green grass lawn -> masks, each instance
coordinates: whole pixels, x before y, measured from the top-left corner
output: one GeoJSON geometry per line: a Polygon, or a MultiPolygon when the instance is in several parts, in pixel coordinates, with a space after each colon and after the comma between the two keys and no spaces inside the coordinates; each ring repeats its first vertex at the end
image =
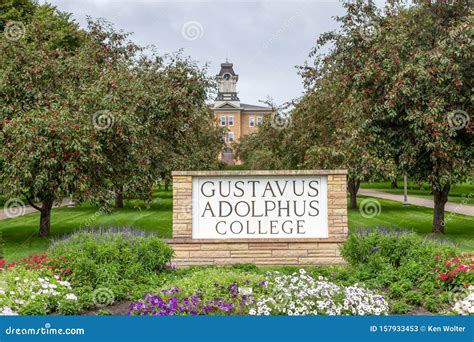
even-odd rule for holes
{"type": "Polygon", "coordinates": [[[110,214],[99,214],[99,207],[85,204],[72,208],[60,208],[52,210],[51,225],[51,238],[43,238],[38,237],[39,216],[38,212],[11,219],[0,220],[0,232],[3,239],[3,256],[8,260],[14,260],[27,255],[43,251],[48,247],[50,239],[60,237],[91,222],[90,226],[108,225],[119,226],[129,226],[138,227],[144,230],[154,231],[163,238],[171,238],[172,210],[172,193],[155,191],[154,200],[151,204],[149,209],[146,209],[146,204],[135,201],[125,201],[123,209],[116,209],[110,214]],[[142,205],[141,209],[135,208],[138,204],[142,205]]]}
{"type": "MultiPolygon", "coordinates": [[[[375,227],[381,225],[388,227],[393,226],[411,229],[422,235],[431,235],[433,209],[411,205],[405,206],[399,202],[372,198],[380,203],[380,211],[378,215],[373,217],[364,217],[359,209],[353,210],[349,209],[349,226],[351,230],[363,227],[375,227]]],[[[440,238],[447,238],[464,250],[468,252],[474,252],[474,217],[470,216],[460,215],[446,212],[445,215],[446,224],[445,229],[446,234],[440,238]]],[[[371,197],[358,196],[358,205],[363,199],[371,197]]]]}
{"type": "MultiPolygon", "coordinates": [[[[448,201],[456,203],[462,203],[474,206],[474,183],[466,182],[454,186],[450,191],[448,201]]],[[[403,179],[398,181],[398,189],[392,189],[389,182],[361,183],[361,189],[372,189],[386,192],[403,195],[404,192],[403,187],[403,179]]],[[[431,190],[429,183],[416,184],[412,182],[408,182],[408,195],[413,196],[432,199],[431,190]]]]}
{"type": "MultiPolygon", "coordinates": [[[[148,210],[144,203],[130,201],[125,203],[125,209],[116,209],[109,215],[103,214],[97,215],[99,208],[95,206],[84,204],[75,208],[65,208],[53,209],[52,215],[51,238],[43,238],[38,237],[39,213],[34,213],[12,219],[0,220],[0,232],[3,239],[3,257],[10,261],[31,254],[44,251],[48,246],[50,239],[62,236],[84,226],[89,220],[93,219],[91,226],[107,225],[120,226],[131,226],[158,233],[163,238],[171,238],[172,214],[172,192],[161,192],[157,191],[153,194],[155,199],[148,210]],[[142,209],[136,209],[135,204],[142,204],[142,209]]],[[[429,234],[431,230],[432,216],[432,209],[414,206],[405,207],[398,202],[377,199],[381,206],[381,211],[379,215],[373,218],[367,218],[362,216],[359,210],[349,210],[349,226],[351,230],[363,227],[374,227],[380,225],[402,227],[412,229],[421,234],[429,234]]],[[[466,216],[446,213],[450,216],[446,229],[446,237],[453,241],[466,251],[474,251],[474,218],[466,216]]],[[[359,196],[358,201],[364,200],[364,196],[359,196]]]]}

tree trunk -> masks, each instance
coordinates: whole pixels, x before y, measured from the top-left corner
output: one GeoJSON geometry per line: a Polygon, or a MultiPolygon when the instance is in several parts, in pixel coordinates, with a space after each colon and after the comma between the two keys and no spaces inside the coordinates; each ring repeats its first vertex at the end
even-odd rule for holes
{"type": "Polygon", "coordinates": [[[397,179],[396,178],[392,178],[394,179],[391,179],[391,188],[394,189],[398,189],[397,179]]]}
{"type": "Polygon", "coordinates": [[[50,231],[51,215],[51,211],[53,204],[54,200],[51,198],[47,198],[42,202],[42,206],[40,212],[40,228],[39,233],[40,237],[45,237],[49,235],[50,231]]]}
{"type": "Polygon", "coordinates": [[[357,209],[357,193],[359,189],[360,183],[360,181],[351,179],[350,180],[349,178],[347,187],[350,194],[350,209],[357,209]]]}
{"type": "Polygon", "coordinates": [[[169,191],[170,180],[167,178],[165,178],[164,183],[165,183],[164,186],[166,192],[169,191]]]}
{"type": "Polygon", "coordinates": [[[445,205],[447,201],[450,188],[450,184],[446,184],[442,190],[433,190],[434,200],[434,211],[433,220],[432,233],[439,234],[444,234],[444,228],[445,224],[444,217],[445,205]]]}
{"type": "Polygon", "coordinates": [[[115,207],[116,208],[123,208],[123,187],[118,187],[120,188],[115,191],[116,196],[115,207]]]}

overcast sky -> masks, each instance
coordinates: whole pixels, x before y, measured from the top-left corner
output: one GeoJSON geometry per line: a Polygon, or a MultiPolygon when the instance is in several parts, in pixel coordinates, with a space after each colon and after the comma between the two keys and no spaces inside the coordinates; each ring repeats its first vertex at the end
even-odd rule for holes
{"type": "Polygon", "coordinates": [[[255,104],[269,96],[273,97],[278,105],[299,96],[303,89],[301,79],[296,72],[295,66],[303,64],[320,33],[337,28],[333,17],[343,13],[341,0],[284,1],[221,1],[123,0],[48,0],[61,10],[72,13],[75,20],[84,26],[86,15],[104,18],[114,23],[116,28],[135,33],[133,40],[141,45],[155,44],[160,54],[168,53],[183,49],[185,54],[190,56],[202,65],[206,62],[210,63],[210,74],[218,74],[220,64],[227,59],[234,64],[234,70],[239,76],[238,89],[241,102],[255,104]]]}

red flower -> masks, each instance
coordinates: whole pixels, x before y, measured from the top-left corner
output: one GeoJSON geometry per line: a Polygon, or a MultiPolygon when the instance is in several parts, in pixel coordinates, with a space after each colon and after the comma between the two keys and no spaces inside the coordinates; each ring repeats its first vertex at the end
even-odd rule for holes
{"type": "Polygon", "coordinates": [[[4,259],[0,259],[0,265],[1,267],[4,263],[5,264],[6,261],[4,259]]]}
{"type": "Polygon", "coordinates": [[[446,267],[449,267],[453,264],[449,261],[446,261],[445,264],[446,267]]]}
{"type": "Polygon", "coordinates": [[[69,268],[65,269],[64,273],[65,272],[67,274],[71,273],[71,271],[69,268]]]}
{"type": "Polygon", "coordinates": [[[439,261],[439,257],[437,254],[435,257],[434,255],[434,260],[437,261],[439,261]]]}
{"type": "Polygon", "coordinates": [[[447,279],[448,277],[448,275],[444,273],[440,274],[440,276],[443,281],[447,279]]]}

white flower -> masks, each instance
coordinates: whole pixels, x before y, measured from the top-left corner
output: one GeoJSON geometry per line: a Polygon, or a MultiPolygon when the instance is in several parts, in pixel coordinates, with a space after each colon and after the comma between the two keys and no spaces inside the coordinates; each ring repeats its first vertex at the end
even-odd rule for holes
{"type": "Polygon", "coordinates": [[[10,307],[5,306],[1,308],[0,309],[0,315],[7,316],[15,316],[19,315],[10,308],[10,307]]]}
{"type": "Polygon", "coordinates": [[[71,293],[67,294],[66,294],[65,298],[69,300],[77,300],[77,296],[75,294],[71,293]]]}

